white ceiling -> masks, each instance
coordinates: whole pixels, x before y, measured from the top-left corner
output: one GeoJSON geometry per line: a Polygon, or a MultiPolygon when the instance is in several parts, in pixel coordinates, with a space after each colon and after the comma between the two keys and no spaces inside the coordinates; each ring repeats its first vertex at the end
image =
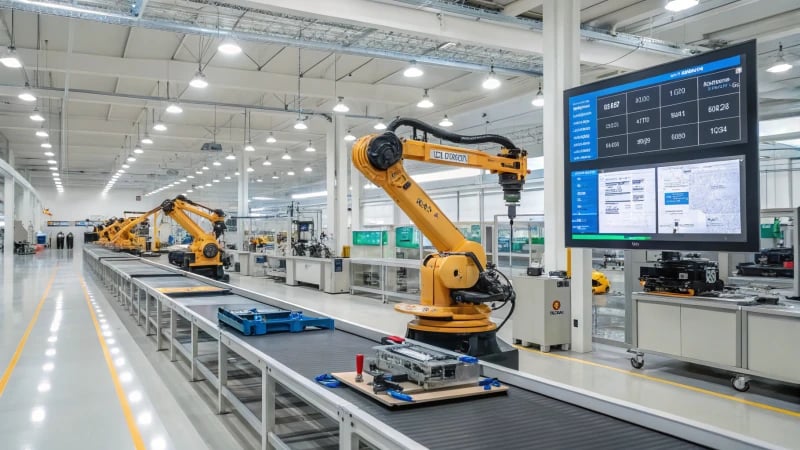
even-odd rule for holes
{"type": "MultiPolygon", "coordinates": [[[[95,187],[100,191],[135,143],[152,123],[152,116],[161,117],[170,128],[165,132],[148,131],[155,141],[137,160],[114,188],[133,188],[147,192],[164,184],[185,175],[216,158],[198,150],[203,143],[214,139],[224,145],[224,152],[240,151],[245,141],[245,106],[251,115],[251,138],[257,149],[252,155],[255,181],[252,195],[286,198],[291,192],[324,186],[325,162],[325,134],[332,128],[325,116],[311,113],[307,132],[292,129],[296,116],[281,109],[330,114],[336,95],[344,97],[351,109],[346,125],[357,135],[369,132],[379,116],[388,121],[398,115],[417,117],[437,123],[444,113],[456,122],[456,129],[483,124],[483,132],[518,130],[524,145],[537,141],[529,131],[540,125],[540,114],[516,107],[509,123],[508,101],[526,104],[538,88],[540,78],[510,72],[500,75],[505,84],[495,92],[479,88],[487,72],[442,65],[423,65],[425,76],[415,79],[402,77],[408,61],[242,40],[243,54],[231,57],[215,51],[220,39],[149,28],[15,11],[15,43],[26,69],[0,69],[0,132],[9,138],[18,170],[28,174],[35,187],[48,190],[52,184],[35,126],[27,117],[34,107],[15,98],[26,81],[36,88],[39,109],[48,117],[44,127],[49,130],[66,189],[73,187],[95,187]],[[205,91],[188,87],[188,81],[197,69],[199,54],[210,85],[205,91]],[[164,114],[169,79],[171,97],[179,97],[185,110],[180,116],[164,114]],[[437,106],[427,111],[415,107],[425,88],[437,106]],[[264,139],[272,131],[279,142],[268,146],[264,139]],[[290,163],[279,159],[286,149],[294,156],[290,163]],[[310,141],[317,150],[314,154],[303,151],[310,141]],[[271,167],[261,166],[266,156],[274,163],[271,167]],[[270,179],[274,171],[283,175],[277,182],[270,179]],[[298,101],[298,64],[302,76],[298,101]],[[314,169],[309,175],[301,170],[308,164],[314,169]],[[284,175],[290,168],[298,174],[293,177],[284,175]]],[[[800,9],[796,0],[750,1],[706,0],[692,10],[676,14],[665,12],[662,0],[584,0],[580,16],[586,27],[630,33],[701,49],[759,37],[760,64],[765,65],[775,57],[779,40],[796,68],[782,75],[759,71],[762,117],[779,117],[800,112],[800,9]]],[[[268,27],[256,29],[265,13],[247,9],[254,5],[267,10],[270,3],[292,4],[281,0],[259,0],[250,2],[217,3],[223,21],[236,18],[232,11],[241,13],[233,24],[266,35],[279,34],[280,13],[268,27]]],[[[199,26],[214,9],[206,1],[184,0],[150,1],[144,13],[185,23],[191,16],[199,26]]],[[[470,5],[492,11],[529,9],[517,14],[524,18],[541,18],[541,2],[526,0],[469,0],[470,5]]],[[[323,38],[322,22],[333,33],[360,25],[358,16],[344,23],[304,12],[299,1],[295,15],[323,38]]],[[[632,54],[609,64],[586,63],[583,68],[584,82],[615,74],[645,50],[624,49],[632,54]]],[[[0,46],[10,43],[11,10],[0,10],[0,46]]],[[[417,8],[416,2],[435,6],[436,1],[401,1],[381,1],[385,7],[417,8]]],[[[225,160],[213,176],[232,175],[237,164],[225,160]]],[[[235,195],[235,182],[214,186],[219,195],[235,195]]],[[[462,52],[480,54],[472,36],[469,43],[459,43],[462,52]]],[[[337,0],[343,9],[355,3],[374,4],[373,0],[337,0]]],[[[406,37],[410,52],[418,52],[419,42],[406,37]]],[[[502,50],[507,61],[519,61],[518,55],[502,50]]],[[[377,44],[363,31],[358,32],[362,42],[377,44]]],[[[111,9],[127,2],[97,2],[111,9]]],[[[0,0],[0,6],[14,4],[14,0],[0,0]]],[[[382,30],[382,40],[395,32],[382,30]]],[[[530,54],[531,65],[540,59],[530,54]]]]}

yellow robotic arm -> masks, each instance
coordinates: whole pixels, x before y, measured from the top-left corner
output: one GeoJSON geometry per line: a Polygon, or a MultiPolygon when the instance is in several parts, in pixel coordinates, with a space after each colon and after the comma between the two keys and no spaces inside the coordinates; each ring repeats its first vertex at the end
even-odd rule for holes
{"type": "Polygon", "coordinates": [[[527,153],[515,147],[510,140],[498,135],[464,136],[451,133],[412,119],[396,119],[384,133],[364,136],[353,146],[352,159],[355,166],[367,178],[386,192],[439,251],[426,257],[421,268],[421,296],[419,304],[399,304],[394,307],[399,312],[416,315],[416,319],[408,324],[408,337],[424,342],[477,356],[498,351],[495,335],[498,326],[490,320],[491,308],[488,303],[514,301],[515,293],[505,276],[487,263],[485,252],[480,244],[467,240],[434,202],[406,171],[403,165],[404,159],[454,166],[484,169],[498,175],[511,220],[516,217],[516,210],[527,173],[527,153]],[[397,137],[395,130],[401,126],[413,127],[415,136],[420,131],[451,142],[473,144],[492,142],[502,146],[496,155],[474,150],[397,137]]]}
{"type": "Polygon", "coordinates": [[[134,235],[131,231],[137,226],[147,221],[149,217],[157,212],[161,209],[161,205],[137,217],[127,219],[122,225],[116,233],[110,240],[108,244],[116,248],[124,250],[133,250],[144,251],[144,240],[139,236],[134,235]]]}
{"type": "Polygon", "coordinates": [[[218,241],[226,229],[224,211],[217,209],[212,209],[191,201],[181,194],[174,199],[164,201],[161,206],[163,213],[173,219],[191,235],[193,239],[187,252],[179,251],[170,252],[169,259],[172,264],[210,277],[227,281],[228,276],[224,272],[224,266],[228,264],[224,252],[218,241]],[[193,214],[211,221],[212,231],[208,232],[188,215],[193,214]]]}

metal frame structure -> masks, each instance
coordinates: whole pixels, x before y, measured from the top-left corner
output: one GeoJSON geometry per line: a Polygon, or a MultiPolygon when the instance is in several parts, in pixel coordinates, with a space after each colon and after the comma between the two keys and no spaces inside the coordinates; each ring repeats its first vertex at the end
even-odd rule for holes
{"type": "MultiPolygon", "coordinates": [[[[84,263],[111,295],[142,324],[142,318],[146,335],[154,336],[156,350],[168,348],[171,361],[184,357],[190,368],[190,381],[206,379],[217,392],[217,407],[219,414],[233,410],[261,436],[261,449],[290,447],[275,431],[276,393],[281,390],[288,391],[335,423],[339,449],[352,449],[363,443],[382,449],[425,448],[411,438],[372,416],[363,409],[297,373],[268,354],[255,348],[241,337],[219,326],[146,283],[160,276],[182,276],[201,284],[222,288],[253,301],[284,308],[320,314],[282,300],[219,282],[142,259],[124,256],[99,248],[86,247],[84,251],[84,263]],[[232,354],[242,358],[261,371],[261,420],[236,396],[229,385],[229,358],[232,354]],[[112,264],[120,261],[139,261],[154,270],[153,278],[130,276],[112,264]],[[217,341],[215,354],[208,360],[208,355],[199,353],[201,332],[217,341]],[[189,323],[189,341],[179,339],[178,320],[189,323]],[[208,364],[216,364],[216,373],[208,364]]],[[[556,382],[481,361],[483,376],[499,378],[508,385],[539,394],[643,427],[703,445],[724,448],[772,448],[769,444],[748,437],[556,382]]],[[[378,343],[385,333],[336,318],[337,329],[378,343]]]]}

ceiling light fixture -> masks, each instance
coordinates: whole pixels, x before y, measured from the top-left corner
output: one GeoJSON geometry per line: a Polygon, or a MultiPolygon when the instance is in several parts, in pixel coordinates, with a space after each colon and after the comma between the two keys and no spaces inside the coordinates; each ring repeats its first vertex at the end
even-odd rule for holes
{"type": "Polygon", "coordinates": [[[50,151],[46,151],[48,152],[44,152],[44,154],[45,156],[50,157],[54,156],[54,153],[50,151]]]}
{"type": "Polygon", "coordinates": [[[204,165],[201,169],[204,171],[206,171],[210,170],[208,166],[204,165]]]}
{"type": "Polygon", "coordinates": [[[57,171],[59,169],[56,167],[49,167],[49,170],[53,171],[57,171]]]}
{"type": "Polygon", "coordinates": [[[540,83],[538,91],[532,100],[532,105],[536,107],[540,108],[544,106],[544,96],[542,91],[542,87],[541,83],[540,83]]]}
{"type": "Polygon", "coordinates": [[[699,4],[699,0],[668,0],[665,6],[665,9],[672,12],[677,12],[692,8],[699,4]]]}
{"type": "Polygon", "coordinates": [[[41,122],[45,121],[45,118],[39,113],[38,106],[29,117],[32,120],[36,122],[41,122]]]}
{"type": "Polygon", "coordinates": [[[315,152],[316,150],[312,145],[311,141],[309,141],[308,147],[304,150],[307,152],[315,152]]]}
{"type": "Polygon", "coordinates": [[[775,62],[768,68],[766,70],[771,73],[781,73],[790,70],[793,66],[784,59],[782,43],[779,43],[779,47],[777,56],[775,62]]]}
{"type": "Polygon", "coordinates": [[[443,119],[439,122],[439,126],[444,127],[448,127],[453,126],[453,122],[451,121],[450,120],[447,115],[444,115],[443,119]]]}
{"type": "Polygon", "coordinates": [[[189,84],[192,87],[200,89],[205,89],[209,84],[207,80],[206,76],[201,69],[196,72],[194,76],[191,80],[189,84]]]}
{"type": "Polygon", "coordinates": [[[255,151],[255,147],[253,145],[251,141],[247,141],[249,142],[244,146],[244,150],[250,152],[251,152],[255,151]]]}
{"type": "Polygon", "coordinates": [[[212,164],[215,166],[221,166],[221,162],[218,160],[214,160],[212,164]]]}
{"type": "Polygon", "coordinates": [[[236,157],[232,152],[225,157],[226,160],[235,160],[236,158],[236,157]]]}
{"type": "Polygon", "coordinates": [[[291,160],[292,158],[288,151],[288,149],[286,149],[284,155],[282,155],[281,159],[286,160],[291,160]]]}
{"type": "Polygon", "coordinates": [[[296,175],[295,174],[295,172],[294,171],[290,169],[287,173],[287,175],[292,176],[296,175]]]}
{"type": "Polygon", "coordinates": [[[340,96],[339,98],[338,96],[338,103],[333,107],[333,111],[339,113],[344,113],[349,112],[350,108],[343,102],[344,98],[340,96]]]}
{"type": "Polygon", "coordinates": [[[298,115],[296,123],[294,125],[294,129],[301,130],[305,130],[309,128],[305,122],[305,119],[298,115]]]}
{"type": "Polygon", "coordinates": [[[57,161],[55,160],[47,160],[47,163],[51,165],[56,165],[57,163],[57,161]]]}
{"type": "Polygon", "coordinates": [[[36,136],[39,137],[45,138],[49,137],[49,133],[46,131],[42,129],[36,131],[36,136]]]}
{"type": "Polygon", "coordinates": [[[153,130],[162,132],[167,130],[167,128],[165,124],[159,120],[160,121],[155,122],[152,128],[153,128],[153,130]]]}
{"type": "Polygon", "coordinates": [[[121,167],[125,169],[131,168],[130,167],[130,165],[126,164],[122,164],[122,166],[121,167]]]}
{"type": "Polygon", "coordinates": [[[226,180],[231,180],[231,176],[229,175],[225,175],[224,178],[226,180]]]}
{"type": "Polygon", "coordinates": [[[277,172],[274,172],[272,178],[272,179],[276,180],[279,179],[279,175],[278,177],[277,172]]]}
{"type": "Polygon", "coordinates": [[[26,102],[32,102],[37,100],[37,97],[31,92],[29,83],[28,84],[26,81],[25,88],[18,96],[19,99],[26,102]]]}
{"type": "Polygon", "coordinates": [[[492,66],[488,75],[486,79],[483,81],[482,85],[483,89],[492,90],[499,88],[501,84],[501,82],[497,77],[494,71],[492,66]]]}
{"type": "Polygon", "coordinates": [[[172,102],[166,109],[166,113],[167,112],[171,114],[180,114],[183,112],[183,108],[176,102],[172,102]]]}
{"type": "Polygon", "coordinates": [[[256,178],[256,182],[261,183],[263,182],[263,179],[262,178],[258,178],[257,180],[256,178]]]}
{"type": "Polygon", "coordinates": [[[383,122],[379,121],[379,122],[375,124],[373,128],[377,130],[385,130],[387,127],[383,122]]]}
{"type": "Polygon", "coordinates": [[[251,173],[255,171],[255,170],[252,166],[248,166],[246,170],[249,173],[251,173]]]}
{"type": "Polygon", "coordinates": [[[1,58],[0,56],[0,61],[5,67],[10,68],[21,68],[22,64],[17,54],[15,47],[9,46],[5,52],[1,58]]]}
{"type": "Polygon", "coordinates": [[[148,133],[146,133],[144,137],[141,141],[142,144],[148,145],[152,145],[154,142],[150,137],[148,133]]]}
{"type": "Polygon", "coordinates": [[[242,49],[237,43],[234,39],[229,37],[225,39],[219,44],[218,49],[221,53],[228,55],[236,55],[242,52],[242,49]]]}
{"type": "Polygon", "coordinates": [[[196,178],[192,175],[187,175],[186,178],[189,179],[193,179],[196,178]]]}
{"type": "Polygon", "coordinates": [[[356,136],[353,135],[349,129],[347,133],[344,137],[344,140],[347,142],[352,142],[356,140],[356,136]]]}
{"type": "Polygon", "coordinates": [[[304,169],[304,172],[312,172],[312,169],[310,165],[306,165],[304,169]]]}
{"type": "Polygon", "coordinates": [[[129,155],[126,160],[129,162],[135,162],[136,160],[135,156],[129,155]]]}
{"type": "Polygon", "coordinates": [[[405,69],[403,73],[404,77],[410,78],[414,78],[421,77],[424,73],[424,71],[418,67],[415,61],[412,61],[410,65],[405,69]]]}
{"type": "Polygon", "coordinates": [[[202,175],[203,173],[203,172],[199,170],[195,172],[197,175],[202,175]]]}
{"type": "Polygon", "coordinates": [[[272,132],[270,132],[268,137],[266,139],[266,143],[273,144],[277,142],[276,138],[274,137],[272,132]]]}
{"type": "Polygon", "coordinates": [[[144,152],[140,145],[138,144],[137,144],[134,149],[133,152],[136,154],[143,154],[144,152]]]}
{"type": "Polygon", "coordinates": [[[43,148],[49,149],[53,147],[52,146],[51,143],[47,142],[43,142],[40,146],[43,148]]]}
{"type": "Polygon", "coordinates": [[[273,164],[269,161],[268,156],[262,164],[264,166],[270,166],[273,164]]]}
{"type": "Polygon", "coordinates": [[[435,105],[434,104],[430,99],[429,95],[428,94],[428,89],[424,89],[424,94],[421,100],[417,103],[417,107],[426,109],[431,108],[435,105]]]}

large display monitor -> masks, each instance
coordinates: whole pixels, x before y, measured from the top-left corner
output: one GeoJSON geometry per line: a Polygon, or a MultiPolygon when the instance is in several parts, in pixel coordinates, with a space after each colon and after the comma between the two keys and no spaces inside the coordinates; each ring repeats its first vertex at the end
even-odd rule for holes
{"type": "Polygon", "coordinates": [[[566,245],[570,247],[688,250],[753,251],[758,250],[759,194],[758,161],[758,129],[755,40],[745,43],[567,90],[564,94],[565,126],[565,181],[566,245]]]}

